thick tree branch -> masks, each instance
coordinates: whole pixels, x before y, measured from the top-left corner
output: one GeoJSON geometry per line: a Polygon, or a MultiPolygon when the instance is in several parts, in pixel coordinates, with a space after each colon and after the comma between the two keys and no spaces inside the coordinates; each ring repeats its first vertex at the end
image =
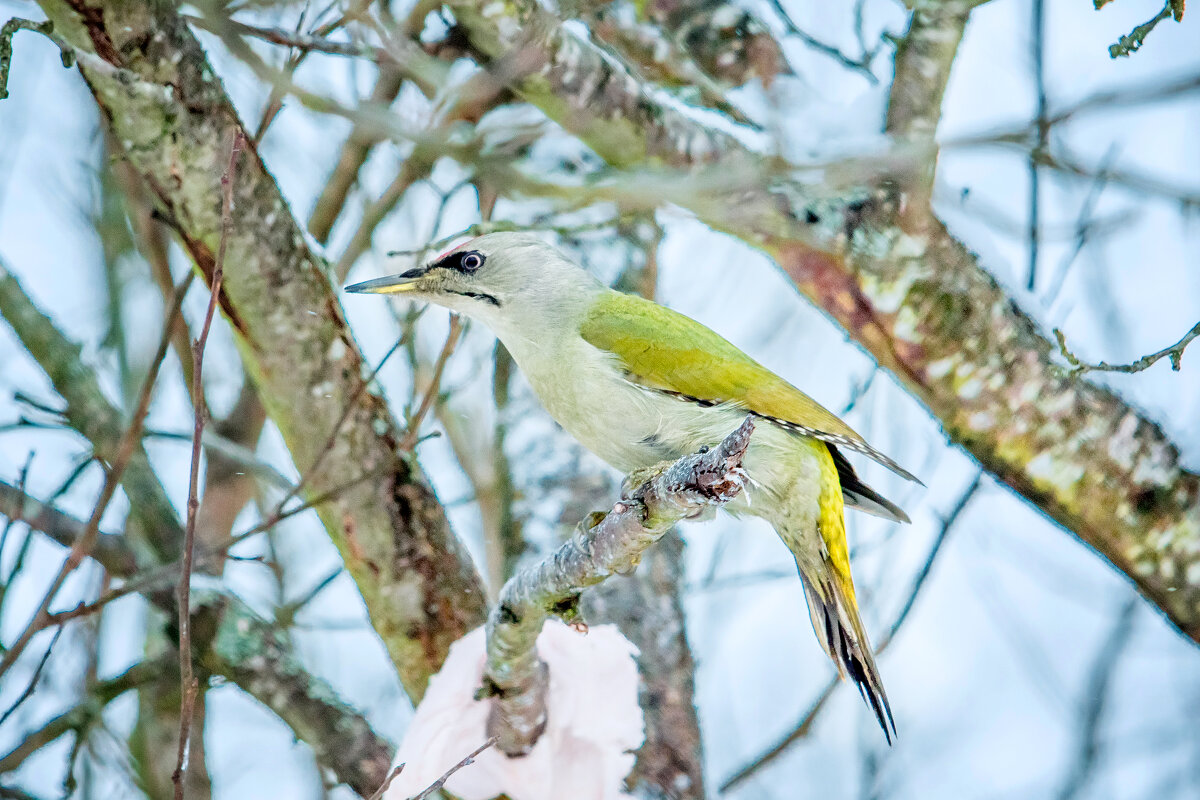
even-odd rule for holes
{"type": "Polygon", "coordinates": [[[652,0],[638,5],[639,11],[662,31],[674,46],[694,59],[708,76],[717,81],[722,88],[740,86],[757,77],[768,86],[778,74],[790,72],[779,44],[756,16],[741,5],[727,0],[652,0]]]}
{"type": "MultiPolygon", "coordinates": [[[[307,476],[305,491],[314,496],[366,470],[385,473],[381,481],[353,486],[317,509],[364,597],[373,624],[390,653],[409,695],[419,700],[429,675],[439,667],[450,644],[483,620],[485,605],[480,579],[422,474],[397,453],[396,425],[381,397],[362,389],[367,369],[347,328],[325,265],[311,250],[276,185],[253,150],[238,171],[233,190],[238,213],[228,241],[228,268],[219,298],[269,415],[279,428],[301,473],[307,476]]],[[[101,4],[44,0],[43,9],[79,54],[80,69],[125,151],[206,280],[211,278],[220,227],[220,187],[225,145],[242,126],[199,46],[170,3],[155,0],[101,4]]]]}
{"type": "Polygon", "coordinates": [[[489,724],[489,735],[496,737],[499,749],[511,756],[528,753],[546,726],[548,677],[545,665],[537,656],[535,642],[549,614],[575,615],[581,590],[636,567],[645,551],[681,520],[734,498],[741,490],[744,476],[740,465],[755,425],[749,417],[719,445],[696,455],[686,456],[639,486],[602,518],[583,521],[572,538],[549,557],[513,577],[504,586],[487,622],[487,660],[484,683],[496,698],[489,724]]]}
{"type": "MultiPolygon", "coordinates": [[[[1107,389],[1061,376],[1049,358],[1054,346],[961,242],[957,241],[904,184],[908,176],[864,181],[830,196],[817,196],[804,185],[784,181],[786,167],[752,152],[728,136],[661,104],[649,89],[529,2],[484,5],[458,0],[451,5],[485,64],[519,94],[579,137],[614,166],[693,165],[721,162],[723,193],[706,192],[702,173],[669,199],[694,211],[705,222],[766,250],[806,296],[830,315],[939,419],[950,438],[977,458],[986,469],[1110,560],[1189,637],[1200,641],[1200,477],[1181,468],[1178,452],[1159,427],[1107,389]]],[[[937,66],[933,74],[898,74],[897,87],[924,79],[930,86],[905,93],[904,129],[917,130],[919,117],[936,118],[952,60],[942,54],[932,59],[901,59],[917,72],[923,63],[937,66]]]]}

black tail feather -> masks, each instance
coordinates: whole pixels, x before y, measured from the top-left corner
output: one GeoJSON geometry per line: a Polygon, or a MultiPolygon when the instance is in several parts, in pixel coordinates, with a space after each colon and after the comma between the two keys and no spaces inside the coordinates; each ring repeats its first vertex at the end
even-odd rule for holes
{"type": "Polygon", "coordinates": [[[841,676],[853,681],[864,701],[872,710],[883,732],[889,746],[895,741],[897,730],[888,699],[853,601],[848,601],[832,582],[825,582],[818,592],[806,578],[803,582],[814,629],[825,651],[834,662],[841,676]]]}
{"type": "Polygon", "coordinates": [[[911,521],[903,510],[868,486],[859,477],[845,456],[836,446],[826,443],[833,459],[846,506],[860,510],[889,520],[906,523],[911,521]]]}

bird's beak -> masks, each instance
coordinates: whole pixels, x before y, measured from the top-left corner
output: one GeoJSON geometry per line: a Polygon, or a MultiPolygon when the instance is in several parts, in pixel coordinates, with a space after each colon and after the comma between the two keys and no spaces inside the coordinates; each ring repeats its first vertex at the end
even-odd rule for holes
{"type": "Polygon", "coordinates": [[[418,280],[426,274],[428,270],[424,267],[419,267],[407,271],[401,274],[374,279],[347,286],[343,290],[349,293],[362,293],[385,294],[408,292],[416,289],[418,280]]]}

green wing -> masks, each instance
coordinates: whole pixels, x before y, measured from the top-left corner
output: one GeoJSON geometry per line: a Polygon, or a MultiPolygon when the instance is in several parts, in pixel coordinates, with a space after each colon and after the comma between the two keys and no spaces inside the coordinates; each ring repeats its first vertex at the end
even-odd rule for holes
{"type": "Polygon", "coordinates": [[[612,291],[595,303],[581,326],[582,337],[596,348],[613,354],[632,381],[646,387],[705,403],[734,403],[759,416],[768,418],[801,434],[865,454],[911,481],[918,479],[864,441],[859,434],[811,398],[749,357],[731,343],[697,321],[643,298],[612,291]]]}

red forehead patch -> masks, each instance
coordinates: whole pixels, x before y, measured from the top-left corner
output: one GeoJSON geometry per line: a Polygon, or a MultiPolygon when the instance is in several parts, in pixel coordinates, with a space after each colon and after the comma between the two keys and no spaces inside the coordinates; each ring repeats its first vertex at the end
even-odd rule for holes
{"type": "Polygon", "coordinates": [[[440,262],[444,258],[450,254],[468,245],[480,237],[474,237],[464,242],[455,246],[440,254],[435,258],[434,263],[440,262]]]}

